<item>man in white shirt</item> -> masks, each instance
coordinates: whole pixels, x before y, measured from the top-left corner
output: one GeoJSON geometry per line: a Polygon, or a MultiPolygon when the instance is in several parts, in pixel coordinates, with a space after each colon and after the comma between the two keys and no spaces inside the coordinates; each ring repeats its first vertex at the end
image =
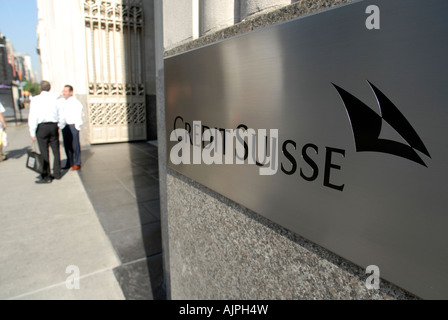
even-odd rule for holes
{"type": "Polygon", "coordinates": [[[30,111],[28,121],[30,135],[33,142],[37,140],[41,154],[44,159],[44,171],[41,175],[41,179],[35,182],[40,184],[45,183],[51,183],[54,178],[59,179],[62,177],[61,172],[59,136],[59,128],[63,128],[65,125],[64,120],[59,113],[57,106],[57,96],[49,92],[51,89],[51,84],[46,81],[42,81],[40,86],[41,90],[41,94],[33,98],[30,105],[30,111]],[[51,174],[49,159],[49,145],[51,148],[54,156],[53,173],[53,177],[51,174]]]}
{"type": "MultiPolygon", "coordinates": [[[[4,107],[0,101],[0,133],[4,131],[6,131],[6,121],[3,113],[6,111],[4,107]]],[[[6,158],[3,152],[3,145],[4,144],[0,143],[0,162],[4,160],[6,160],[6,158]]]]}
{"type": "Polygon", "coordinates": [[[82,118],[83,104],[73,96],[74,90],[71,85],[66,85],[62,92],[63,98],[59,99],[58,104],[59,109],[62,111],[66,124],[62,131],[65,150],[67,157],[67,161],[65,167],[62,169],[70,169],[74,171],[81,169],[81,150],[79,133],[83,124],[82,118]]]}

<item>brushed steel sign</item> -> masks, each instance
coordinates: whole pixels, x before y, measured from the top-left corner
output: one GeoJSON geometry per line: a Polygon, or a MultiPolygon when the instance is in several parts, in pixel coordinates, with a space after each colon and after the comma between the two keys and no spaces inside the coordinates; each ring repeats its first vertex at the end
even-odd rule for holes
{"type": "Polygon", "coordinates": [[[383,278],[423,298],[448,298],[448,231],[448,200],[445,182],[448,177],[448,107],[448,21],[445,16],[448,11],[448,2],[444,0],[375,0],[357,2],[266,28],[165,59],[166,99],[166,119],[169,167],[265,217],[363,267],[377,265],[383,278]]]}

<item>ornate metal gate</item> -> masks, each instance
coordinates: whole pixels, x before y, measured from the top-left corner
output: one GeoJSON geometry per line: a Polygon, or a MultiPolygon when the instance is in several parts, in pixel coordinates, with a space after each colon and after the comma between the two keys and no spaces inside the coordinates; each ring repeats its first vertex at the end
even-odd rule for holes
{"type": "Polygon", "coordinates": [[[88,104],[91,140],[91,144],[145,140],[147,136],[144,71],[143,61],[144,55],[143,28],[144,22],[142,5],[141,0],[84,0],[84,7],[89,89],[88,94],[88,104]]]}

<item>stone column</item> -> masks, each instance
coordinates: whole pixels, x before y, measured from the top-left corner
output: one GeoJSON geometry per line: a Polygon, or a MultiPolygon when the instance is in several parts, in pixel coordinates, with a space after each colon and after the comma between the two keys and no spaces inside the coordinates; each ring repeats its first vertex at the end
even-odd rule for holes
{"type": "MultiPolygon", "coordinates": [[[[147,140],[157,140],[157,123],[156,100],[156,82],[155,59],[155,27],[154,23],[155,19],[155,13],[154,9],[155,3],[151,1],[143,1],[143,5],[145,16],[144,32],[145,72],[144,77],[145,81],[146,95],[147,126],[147,140]]],[[[163,47],[163,42],[159,45],[163,47]]]]}
{"type": "Polygon", "coordinates": [[[289,0],[241,0],[240,9],[240,19],[243,20],[248,17],[252,15],[267,9],[277,7],[285,6],[295,1],[289,0]]]}
{"type": "Polygon", "coordinates": [[[239,12],[234,9],[238,6],[238,2],[234,1],[214,1],[200,0],[200,36],[232,25],[236,22],[238,22],[239,16],[234,13],[239,12]]]}
{"type": "Polygon", "coordinates": [[[171,299],[171,281],[169,241],[168,224],[167,191],[167,146],[165,137],[166,133],[165,106],[164,49],[164,29],[167,25],[165,23],[165,9],[166,1],[158,0],[154,0],[154,44],[155,48],[154,52],[155,64],[156,96],[157,116],[158,151],[159,169],[160,211],[162,242],[164,280],[166,288],[167,300],[171,299]]]}
{"type": "Polygon", "coordinates": [[[171,1],[164,0],[163,3],[164,46],[164,48],[170,48],[182,43],[193,38],[193,0],[171,1]]]}

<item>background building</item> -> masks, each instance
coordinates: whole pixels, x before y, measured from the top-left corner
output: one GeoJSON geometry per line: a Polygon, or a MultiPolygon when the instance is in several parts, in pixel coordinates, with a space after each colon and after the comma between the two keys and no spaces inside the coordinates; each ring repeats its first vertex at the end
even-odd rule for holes
{"type": "Polygon", "coordinates": [[[2,85],[6,85],[12,81],[12,72],[10,64],[9,66],[8,58],[7,41],[6,37],[0,34],[0,82],[2,85]]]}
{"type": "Polygon", "coordinates": [[[23,97],[23,82],[34,82],[38,81],[36,73],[32,69],[31,60],[29,55],[19,53],[14,50],[13,43],[7,39],[5,35],[0,34],[0,98],[7,111],[6,114],[7,117],[13,117],[17,120],[21,119],[21,108],[23,108],[21,101],[23,97]]]}

